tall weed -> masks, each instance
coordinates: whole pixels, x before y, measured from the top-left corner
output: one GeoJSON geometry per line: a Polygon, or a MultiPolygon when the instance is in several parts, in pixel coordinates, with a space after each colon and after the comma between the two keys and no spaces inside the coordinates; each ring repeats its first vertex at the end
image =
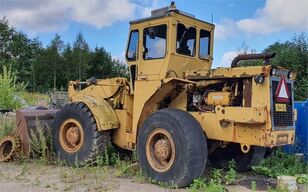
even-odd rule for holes
{"type": "Polygon", "coordinates": [[[46,163],[46,162],[51,160],[53,155],[52,144],[52,138],[50,128],[42,125],[37,119],[35,129],[30,129],[30,138],[31,152],[33,156],[38,158],[42,161],[46,163]]]}
{"type": "Polygon", "coordinates": [[[17,83],[16,80],[16,73],[12,72],[11,68],[7,68],[6,66],[3,66],[2,72],[0,75],[0,109],[3,110],[10,110],[19,108],[23,106],[22,99],[22,94],[25,90],[26,86],[26,84],[22,83],[17,83]]]}
{"type": "Polygon", "coordinates": [[[0,115],[0,139],[4,138],[6,136],[14,134],[15,122],[15,117],[9,117],[4,115],[0,115]]]}

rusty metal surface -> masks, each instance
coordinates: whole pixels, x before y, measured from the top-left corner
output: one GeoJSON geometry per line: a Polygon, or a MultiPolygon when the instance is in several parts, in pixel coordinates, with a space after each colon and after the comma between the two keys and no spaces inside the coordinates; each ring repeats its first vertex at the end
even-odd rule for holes
{"type": "Polygon", "coordinates": [[[261,59],[265,59],[263,60],[267,61],[271,58],[275,57],[276,53],[275,52],[273,53],[268,53],[252,54],[243,54],[239,55],[233,59],[232,64],[231,62],[231,67],[237,67],[238,62],[244,60],[248,60],[261,59]]]}
{"type": "Polygon", "coordinates": [[[18,146],[17,145],[17,138],[13,136],[5,136],[0,142],[0,162],[7,162],[12,160],[14,155],[14,153],[18,146]]]}
{"type": "Polygon", "coordinates": [[[246,107],[251,107],[252,99],[252,79],[246,79],[244,80],[243,81],[243,106],[246,107]]]}
{"type": "Polygon", "coordinates": [[[175,143],[172,137],[169,132],[162,128],[155,128],[150,134],[147,139],[146,144],[146,156],[148,160],[151,167],[155,170],[159,172],[163,172],[169,170],[173,164],[175,160],[175,143]]]}
{"type": "Polygon", "coordinates": [[[23,153],[27,157],[29,157],[30,153],[30,130],[32,129],[36,129],[36,127],[38,123],[45,128],[52,128],[53,121],[54,117],[58,111],[53,109],[51,110],[20,110],[16,111],[16,130],[17,134],[20,139],[23,153]]]}
{"type": "Polygon", "coordinates": [[[211,80],[225,80],[231,78],[244,78],[253,77],[257,75],[263,74],[266,76],[268,75],[272,67],[269,65],[265,65],[267,66],[251,66],[247,67],[239,66],[241,67],[228,68],[220,67],[215,69],[209,70],[204,70],[196,71],[194,70],[190,71],[186,71],[185,75],[186,79],[194,81],[204,80],[208,81],[211,80]]]}

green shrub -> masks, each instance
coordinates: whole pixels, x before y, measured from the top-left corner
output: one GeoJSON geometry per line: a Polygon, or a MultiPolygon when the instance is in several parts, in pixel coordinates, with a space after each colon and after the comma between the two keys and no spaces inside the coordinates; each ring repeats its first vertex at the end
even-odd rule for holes
{"type": "Polygon", "coordinates": [[[237,175],[236,170],[235,172],[235,167],[236,165],[234,160],[232,160],[229,162],[228,169],[228,170],[225,176],[224,175],[225,183],[225,184],[229,185],[234,183],[236,179],[237,175]]]}
{"type": "Polygon", "coordinates": [[[288,175],[293,176],[297,174],[302,174],[307,173],[307,168],[308,168],[307,164],[297,157],[297,156],[284,153],[281,151],[276,151],[275,155],[266,159],[265,159],[257,166],[253,166],[252,169],[257,173],[265,175],[271,177],[275,178],[280,175],[288,175]]]}
{"type": "Polygon", "coordinates": [[[1,139],[6,136],[14,134],[15,122],[15,118],[11,117],[3,116],[0,115],[0,139],[1,139]]]}
{"type": "Polygon", "coordinates": [[[11,69],[4,66],[3,67],[2,72],[0,75],[0,109],[4,110],[8,110],[20,108],[23,105],[21,101],[22,96],[22,92],[25,90],[26,86],[24,83],[17,83],[16,80],[16,75],[11,69]]]}
{"type": "MultiPolygon", "coordinates": [[[[193,183],[188,187],[189,191],[194,192],[224,192],[228,191],[220,184],[214,182],[219,182],[219,180],[214,181],[216,180],[215,179],[208,182],[201,178],[196,178],[198,179],[194,179],[193,183]]],[[[220,173],[216,171],[217,177],[219,174],[220,173]]]]}
{"type": "Polygon", "coordinates": [[[251,184],[251,190],[254,192],[256,192],[257,188],[257,186],[256,181],[252,181],[251,184]]]}
{"type": "Polygon", "coordinates": [[[210,183],[221,184],[222,182],[222,170],[218,169],[213,169],[211,172],[211,174],[210,183]]]}

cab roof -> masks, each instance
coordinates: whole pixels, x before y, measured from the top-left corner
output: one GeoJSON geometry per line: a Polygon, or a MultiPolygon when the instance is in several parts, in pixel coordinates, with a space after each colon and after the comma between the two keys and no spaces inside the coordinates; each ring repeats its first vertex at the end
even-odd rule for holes
{"type": "Polygon", "coordinates": [[[140,22],[148,21],[161,18],[166,17],[172,16],[173,13],[176,13],[186,17],[188,17],[197,21],[210,25],[214,27],[215,25],[211,23],[206,22],[195,18],[195,16],[186,12],[179,10],[174,7],[170,6],[169,6],[154,10],[151,11],[151,16],[149,17],[144,18],[136,20],[135,20],[128,22],[131,24],[142,23],[140,22]]]}

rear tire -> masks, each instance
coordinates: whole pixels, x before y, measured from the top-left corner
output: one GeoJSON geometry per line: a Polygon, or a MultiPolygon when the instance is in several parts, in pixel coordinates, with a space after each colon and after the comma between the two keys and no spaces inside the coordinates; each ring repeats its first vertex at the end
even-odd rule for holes
{"type": "Polygon", "coordinates": [[[76,164],[82,166],[88,164],[92,164],[96,163],[97,157],[105,151],[107,146],[110,142],[110,131],[98,131],[97,128],[95,119],[92,113],[88,107],[83,103],[71,103],[64,106],[57,114],[54,121],[53,140],[55,147],[55,152],[58,156],[60,160],[64,160],[70,165],[76,164]]]}
{"type": "Polygon", "coordinates": [[[149,116],[145,121],[139,131],[137,143],[137,154],[141,169],[146,176],[157,182],[167,183],[172,186],[183,187],[188,185],[196,178],[202,175],[206,165],[207,157],[207,139],[199,123],[189,113],[176,109],[162,109],[149,116]]]}
{"type": "Polygon", "coordinates": [[[243,153],[240,148],[240,144],[235,143],[231,143],[226,146],[227,147],[221,148],[217,148],[214,152],[209,155],[209,160],[214,167],[217,168],[221,168],[225,169],[228,168],[229,161],[234,160],[235,162],[235,167],[236,171],[242,172],[251,169],[251,167],[259,164],[264,157],[266,148],[262,147],[255,146],[251,146],[250,151],[247,153],[243,153]]]}

